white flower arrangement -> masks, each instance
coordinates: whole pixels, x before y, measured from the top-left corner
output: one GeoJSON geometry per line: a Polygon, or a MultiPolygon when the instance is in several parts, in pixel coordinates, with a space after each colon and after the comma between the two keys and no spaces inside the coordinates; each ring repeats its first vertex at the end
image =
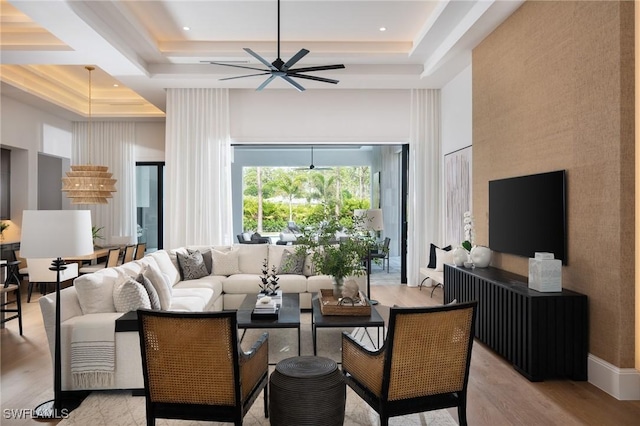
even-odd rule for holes
{"type": "Polygon", "coordinates": [[[465,237],[465,241],[462,242],[462,247],[469,251],[472,249],[475,237],[475,233],[473,227],[473,217],[470,211],[466,211],[463,215],[464,231],[465,237]]]}

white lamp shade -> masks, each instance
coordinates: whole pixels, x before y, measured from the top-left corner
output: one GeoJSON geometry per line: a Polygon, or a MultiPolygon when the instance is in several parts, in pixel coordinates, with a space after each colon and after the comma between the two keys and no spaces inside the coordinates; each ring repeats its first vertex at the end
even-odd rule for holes
{"type": "Polygon", "coordinates": [[[87,255],[93,253],[91,214],[89,210],[24,210],[23,214],[20,247],[20,255],[25,258],[61,258],[87,255]]]}
{"type": "Polygon", "coordinates": [[[363,225],[366,229],[376,231],[380,231],[384,229],[383,222],[383,216],[382,209],[354,209],[354,216],[364,218],[363,225]]]}

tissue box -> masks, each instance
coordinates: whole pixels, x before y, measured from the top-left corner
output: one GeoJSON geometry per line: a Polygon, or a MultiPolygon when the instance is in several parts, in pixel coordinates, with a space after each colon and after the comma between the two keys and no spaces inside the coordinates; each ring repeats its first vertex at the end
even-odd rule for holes
{"type": "Polygon", "coordinates": [[[529,274],[528,287],[539,292],[562,292],[562,264],[560,259],[537,259],[529,258],[529,274]]]}

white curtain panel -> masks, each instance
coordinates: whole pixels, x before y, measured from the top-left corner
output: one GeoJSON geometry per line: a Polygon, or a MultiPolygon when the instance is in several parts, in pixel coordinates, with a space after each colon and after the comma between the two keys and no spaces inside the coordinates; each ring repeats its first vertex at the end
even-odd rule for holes
{"type": "Polygon", "coordinates": [[[426,266],[428,262],[430,243],[440,244],[441,236],[441,147],[440,91],[432,89],[414,89],[411,93],[411,123],[409,163],[408,248],[407,268],[408,272],[408,286],[416,286],[420,284],[419,273],[420,267],[426,266]]]}
{"type": "Polygon", "coordinates": [[[190,245],[223,245],[232,244],[231,157],[229,118],[229,98],[228,89],[167,89],[166,147],[166,163],[165,248],[174,248],[190,245]]]}
{"type": "Polygon", "coordinates": [[[92,210],[92,226],[105,228],[100,232],[104,239],[94,241],[99,245],[111,245],[113,238],[130,237],[131,243],[136,241],[135,142],[135,122],[94,122],[90,124],[86,122],[73,122],[73,146],[72,165],[85,165],[89,164],[107,166],[113,178],[117,179],[116,185],[117,191],[106,205],[80,205],[76,208],[92,210]],[[87,132],[91,129],[91,135],[87,132]]]}

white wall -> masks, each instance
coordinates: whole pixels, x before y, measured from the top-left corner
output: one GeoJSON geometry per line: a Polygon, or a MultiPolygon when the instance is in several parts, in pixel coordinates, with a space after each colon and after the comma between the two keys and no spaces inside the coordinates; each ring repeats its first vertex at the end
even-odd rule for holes
{"type": "Polygon", "coordinates": [[[302,92],[288,89],[259,91],[251,90],[231,90],[229,98],[231,138],[233,142],[321,142],[342,143],[347,142],[370,143],[405,143],[409,141],[410,119],[410,90],[309,90],[302,92]]]}
{"type": "Polygon", "coordinates": [[[441,89],[441,106],[442,110],[441,114],[442,124],[442,151],[443,156],[454,151],[468,146],[472,144],[472,75],[471,64],[441,89]]]}
{"type": "Polygon", "coordinates": [[[135,126],[136,143],[135,152],[135,159],[139,162],[160,162],[165,161],[165,131],[166,127],[164,122],[138,122],[135,126]]]}

